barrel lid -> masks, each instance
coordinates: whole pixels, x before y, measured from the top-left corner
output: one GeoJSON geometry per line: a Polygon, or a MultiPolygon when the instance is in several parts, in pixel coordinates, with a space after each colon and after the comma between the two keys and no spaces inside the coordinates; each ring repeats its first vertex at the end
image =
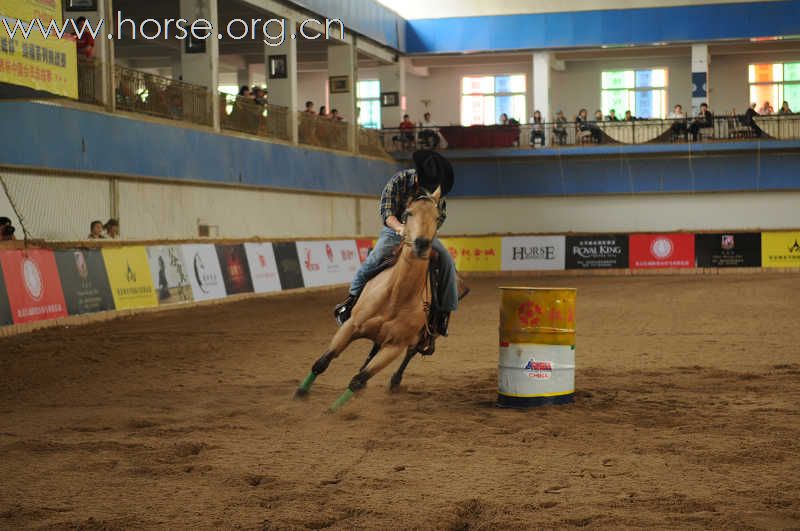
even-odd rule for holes
{"type": "Polygon", "coordinates": [[[577,288],[553,287],[536,287],[514,286],[500,286],[499,289],[504,290],[513,290],[536,291],[577,291],[577,288]]]}

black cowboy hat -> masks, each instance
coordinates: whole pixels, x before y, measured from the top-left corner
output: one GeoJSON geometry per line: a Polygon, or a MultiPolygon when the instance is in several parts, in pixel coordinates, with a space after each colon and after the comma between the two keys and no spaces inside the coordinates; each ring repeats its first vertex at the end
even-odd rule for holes
{"type": "Polygon", "coordinates": [[[419,179],[419,186],[425,189],[429,192],[434,192],[437,187],[441,186],[441,195],[445,196],[452,190],[454,182],[454,173],[451,164],[442,156],[437,152],[430,150],[419,150],[414,152],[412,156],[417,174],[419,179]]]}

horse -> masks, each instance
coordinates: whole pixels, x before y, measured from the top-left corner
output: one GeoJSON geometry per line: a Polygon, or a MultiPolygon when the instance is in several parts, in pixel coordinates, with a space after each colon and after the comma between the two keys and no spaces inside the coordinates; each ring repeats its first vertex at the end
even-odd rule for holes
{"type": "Polygon", "coordinates": [[[315,379],[327,369],[333,359],[339,356],[354,340],[365,338],[373,341],[373,348],[358,373],[353,377],[344,393],[329,407],[329,412],[334,412],[365,386],[367,381],[405,352],[405,358],[391,379],[390,390],[396,390],[400,383],[405,369],[418,350],[418,346],[427,326],[427,309],[430,304],[430,288],[428,282],[428,274],[432,242],[438,230],[439,206],[441,187],[432,193],[423,193],[409,201],[405,213],[403,240],[394,265],[382,271],[368,282],[352,310],[351,316],[338,330],[330,342],[327,350],[313,365],[310,372],[297,389],[295,397],[299,398],[307,395],[315,379]]]}

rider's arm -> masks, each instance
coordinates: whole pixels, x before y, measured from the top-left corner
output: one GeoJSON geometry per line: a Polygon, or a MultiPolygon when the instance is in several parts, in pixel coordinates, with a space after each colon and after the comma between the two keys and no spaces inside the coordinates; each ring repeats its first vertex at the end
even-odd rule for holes
{"type": "Polygon", "coordinates": [[[402,233],[403,225],[394,215],[391,215],[386,218],[385,223],[386,226],[391,229],[398,233],[402,233]]]}
{"type": "Polygon", "coordinates": [[[387,184],[382,192],[380,204],[380,214],[385,226],[399,233],[402,228],[402,224],[394,213],[399,211],[397,203],[399,199],[402,173],[394,176],[387,184]]]}

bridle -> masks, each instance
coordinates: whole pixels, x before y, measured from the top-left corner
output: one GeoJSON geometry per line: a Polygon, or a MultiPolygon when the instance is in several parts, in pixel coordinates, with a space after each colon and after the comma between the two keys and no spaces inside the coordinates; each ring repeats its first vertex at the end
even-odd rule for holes
{"type": "MultiPolygon", "coordinates": [[[[420,194],[411,202],[412,204],[418,201],[426,200],[432,202],[436,206],[437,210],[437,222],[441,215],[441,211],[439,206],[439,202],[434,198],[432,194],[426,192],[420,194]]],[[[407,237],[405,232],[402,239],[402,245],[407,246],[412,246],[414,241],[410,241],[407,237]]],[[[408,215],[406,211],[402,217],[402,222],[405,224],[408,215]]]]}

